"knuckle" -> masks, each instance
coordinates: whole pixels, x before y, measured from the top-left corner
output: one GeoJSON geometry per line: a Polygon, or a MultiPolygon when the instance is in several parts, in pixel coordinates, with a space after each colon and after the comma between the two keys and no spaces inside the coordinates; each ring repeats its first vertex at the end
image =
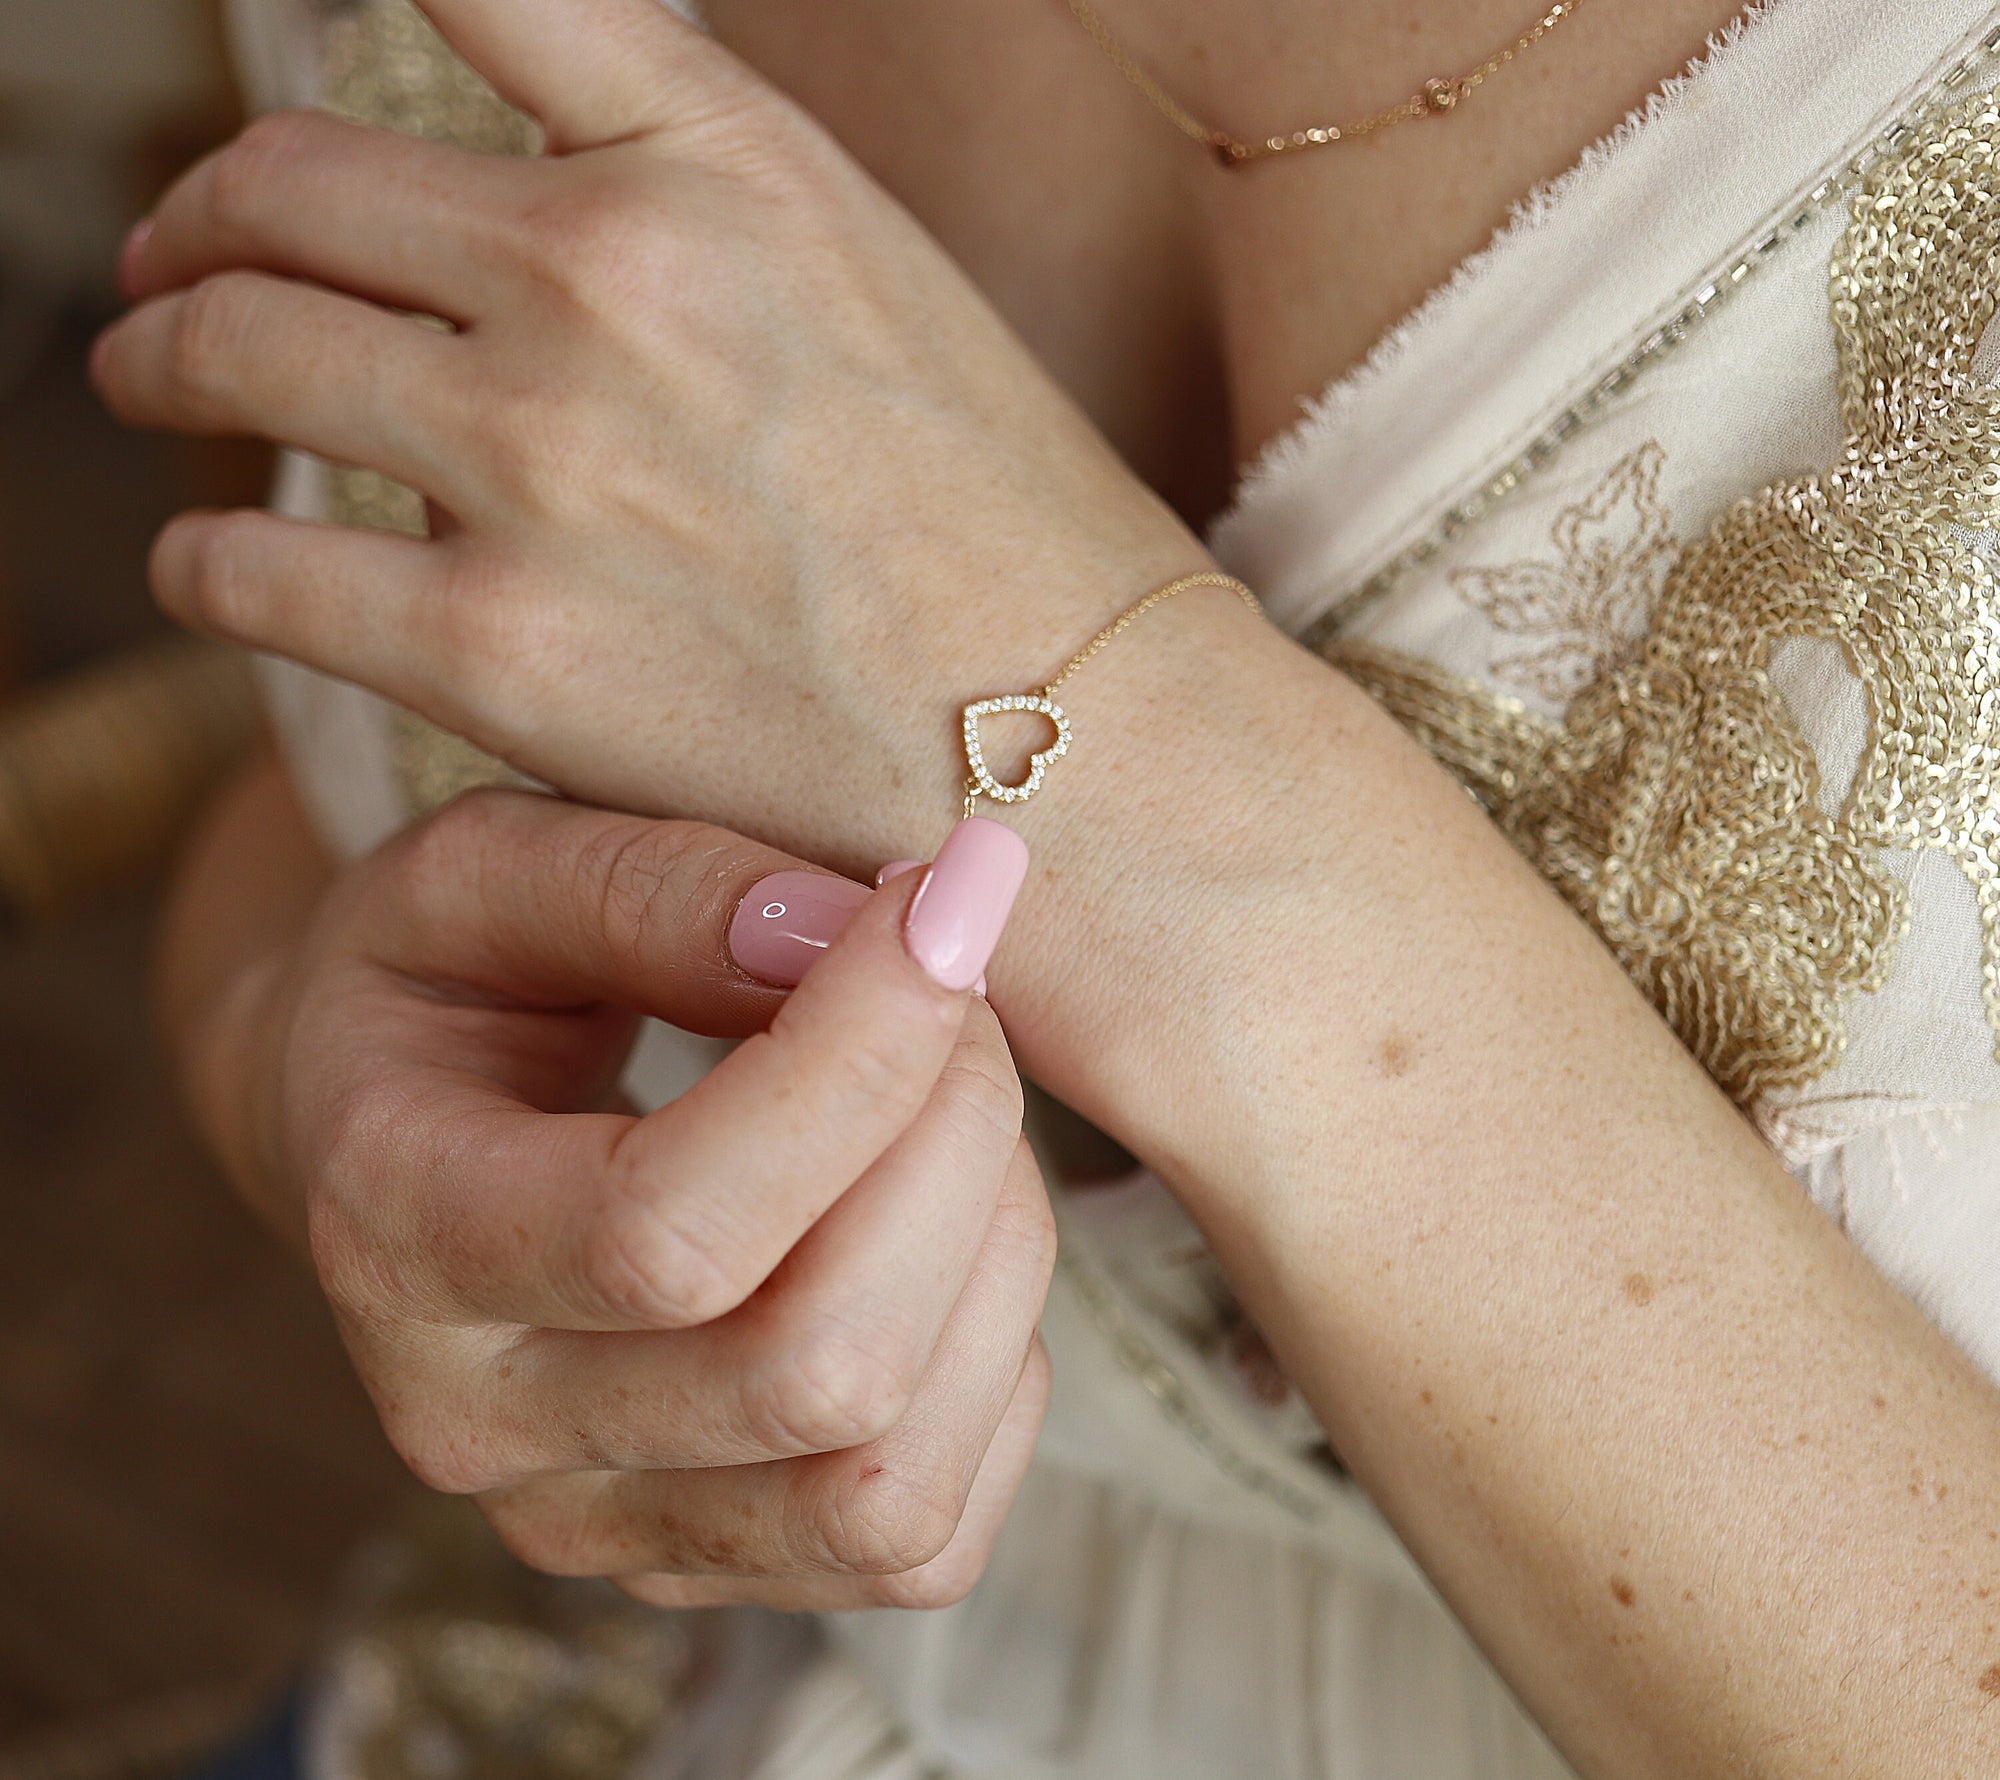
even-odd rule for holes
{"type": "Polygon", "coordinates": [[[682,1229],[656,1204],[639,1196],[638,1189],[614,1174],[611,1189],[583,1242],[580,1266],[586,1292],[618,1321],[643,1328],[666,1330],[700,1327],[740,1307],[757,1282],[740,1282],[706,1244],[682,1229]]]}
{"type": "Polygon", "coordinates": [[[459,796],[405,832],[399,843],[398,870],[409,886],[418,891],[457,885],[497,848],[504,853],[511,838],[508,822],[516,807],[515,795],[496,787],[481,787],[459,796]]]}
{"type": "Polygon", "coordinates": [[[1021,1138],[1025,1110],[1024,1093],[1019,1075],[1005,1051],[982,1045],[960,1045],[939,1076],[944,1093],[939,1102],[979,1147],[1010,1155],[1021,1138]]]}
{"type": "Polygon", "coordinates": [[[232,369],[241,359],[256,324],[258,283],[252,275],[227,271],[204,279],[186,293],[172,322],[166,353],[166,375],[170,392],[182,402],[198,408],[212,399],[230,382],[232,369]]]}
{"type": "Polygon", "coordinates": [[[467,905],[466,888],[476,885],[487,861],[504,851],[504,793],[484,789],[459,797],[405,832],[392,843],[392,852],[383,858],[377,892],[386,906],[396,911],[402,927],[427,935],[467,905]]]}
{"type": "Polygon", "coordinates": [[[179,521],[162,533],[156,548],[152,581],[165,598],[168,590],[167,563],[174,563],[171,592],[173,608],[195,627],[228,636],[239,635],[254,611],[258,584],[250,570],[246,536],[259,517],[248,513],[229,513],[179,521]]]}
{"type": "Polygon", "coordinates": [[[731,867],[738,841],[718,830],[694,823],[625,821],[605,828],[579,848],[574,861],[582,882],[595,891],[605,933],[618,936],[636,963],[672,955],[674,935],[715,930],[727,922],[734,880],[731,867]]]}
{"type": "Polygon", "coordinates": [[[542,378],[514,390],[505,402],[493,404],[476,429],[468,429],[478,451],[481,474],[495,501],[517,514],[549,522],[578,520],[592,511],[600,481],[601,413],[594,425],[588,400],[579,391],[542,378]]]}
{"type": "Polygon", "coordinates": [[[307,1203],[307,1232],[313,1264],[323,1293],[336,1310],[355,1316],[371,1309],[378,1303],[377,1271],[369,1252],[370,1246],[362,1223],[339,1193],[315,1191],[307,1203]]]}
{"type": "Polygon", "coordinates": [[[986,1570],[985,1554],[970,1554],[962,1558],[953,1550],[907,1573],[871,1579],[867,1589],[873,1606],[914,1611],[936,1611],[959,1604],[969,1596],[986,1570]]]}
{"type": "Polygon", "coordinates": [[[948,1548],[958,1529],[963,1505],[945,1479],[878,1454],[862,1457],[833,1496],[821,1531],[828,1554],[836,1568],[853,1574],[881,1577],[902,1576],[929,1564],[948,1548]]]}
{"type": "Polygon", "coordinates": [[[753,1387],[752,1422],[777,1448],[822,1453],[863,1446],[888,1434],[902,1419],[913,1395],[915,1379],[884,1347],[857,1339],[828,1321],[788,1342],[776,1366],[753,1387]]]}
{"type": "Polygon", "coordinates": [[[744,180],[754,191],[812,216],[821,213],[824,201],[836,197],[845,159],[826,132],[795,106],[771,100],[767,93],[750,93],[728,110],[719,110],[711,120],[715,144],[712,163],[744,180]]]}
{"type": "Polygon", "coordinates": [[[504,1548],[526,1566],[553,1576],[582,1578],[603,1575],[606,1565],[594,1560],[587,1518],[546,1500],[535,1490],[501,1490],[481,1498],[480,1509],[504,1548]]]}
{"type": "Polygon", "coordinates": [[[372,1314],[396,1304],[397,1285],[382,1253],[370,1203],[373,1186],[381,1172],[386,1141],[393,1141],[393,1110],[382,1092],[362,1089],[343,1094],[316,1120],[317,1159],[307,1198],[307,1230],[313,1262],[325,1295],[336,1308],[357,1315],[372,1314]]]}
{"type": "Polygon", "coordinates": [[[509,1480],[480,1449],[480,1444],[467,1430],[438,1425],[431,1413],[414,1409],[407,1411],[378,1404],[378,1413],[390,1445],[413,1476],[428,1489],[447,1495],[473,1495],[494,1489],[509,1480]]]}
{"type": "Polygon", "coordinates": [[[547,200],[524,207],[519,215],[519,253],[530,276],[560,300],[595,313],[624,294],[655,288],[668,235],[655,207],[614,179],[566,179],[547,200]]]}
{"type": "Polygon", "coordinates": [[[464,680],[467,689],[456,696],[471,710],[487,698],[498,704],[494,689],[519,687],[528,677],[554,671],[546,658],[551,621],[543,611],[544,595],[538,583],[522,570],[477,550],[457,552],[417,616],[415,643],[420,656],[444,670],[441,676],[464,680]]]}
{"type": "Polygon", "coordinates": [[[289,110],[267,114],[252,121],[219,153],[211,169],[207,198],[211,219],[227,230],[251,224],[264,213],[277,177],[313,153],[320,136],[319,122],[309,111],[289,110]]]}
{"type": "Polygon", "coordinates": [[[854,1031],[831,1066],[821,1057],[799,1071],[803,1082],[817,1082],[817,1092],[800,1097],[802,1105],[814,1110],[830,1130],[843,1130],[859,1120],[872,1124],[899,1113],[912,1118],[928,1096],[936,1078],[923,1067],[929,1048],[915,1021],[891,1022],[875,1020],[854,1031]]]}
{"type": "Polygon", "coordinates": [[[1016,1167],[1023,1170],[1027,1185],[1022,1191],[1005,1193],[995,1211],[995,1224],[1016,1244],[1023,1267],[1045,1280],[1055,1266],[1059,1241],[1059,1231],[1052,1204],[1040,1180],[1031,1151],[1025,1138],[1018,1140],[1016,1167]]]}

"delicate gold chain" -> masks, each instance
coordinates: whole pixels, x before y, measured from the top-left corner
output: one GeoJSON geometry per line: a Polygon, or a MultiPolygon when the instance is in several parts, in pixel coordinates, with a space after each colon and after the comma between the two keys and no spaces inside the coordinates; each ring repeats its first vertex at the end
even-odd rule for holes
{"type": "Polygon", "coordinates": [[[973,817],[981,795],[1003,804],[1026,802],[1040,788],[1048,766],[1066,755],[1071,745],[1073,731],[1067,714],[1054,698],[1056,691],[1131,625],[1159,605],[1190,589],[1207,586],[1230,591],[1254,613],[1263,611],[1253,591],[1235,578],[1213,570],[1186,575],[1148,594],[1103,627],[1037,692],[982,699],[963,708],[962,731],[968,769],[963,815],[973,817]],[[996,779],[985,762],[978,724],[985,715],[1024,711],[1046,717],[1056,732],[1051,747],[1032,755],[1025,779],[1011,786],[996,779]]]}
{"type": "Polygon", "coordinates": [[[1238,579],[1219,572],[1205,571],[1182,577],[1156,590],[1136,603],[1109,623],[1069,659],[1062,668],[1045,686],[1043,694],[1050,696],[1130,626],[1159,605],[1190,589],[1207,586],[1229,591],[1243,601],[1253,613],[1261,614],[1262,608],[1254,593],[1238,579]]]}
{"type": "Polygon", "coordinates": [[[1464,76],[1431,79],[1409,99],[1348,125],[1323,125],[1245,143],[1198,118],[1157,83],[1113,34],[1088,0],[1066,0],[1076,20],[1134,88],[1181,132],[1208,147],[1224,167],[1233,167],[1297,151],[1362,139],[1393,125],[1451,113],[1462,100],[1575,13],[1585,0],[1558,0],[1527,31],[1464,76]]]}

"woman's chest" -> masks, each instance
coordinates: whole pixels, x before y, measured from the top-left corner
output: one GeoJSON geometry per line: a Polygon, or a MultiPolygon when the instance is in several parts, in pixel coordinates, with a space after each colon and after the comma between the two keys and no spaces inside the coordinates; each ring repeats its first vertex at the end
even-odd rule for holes
{"type": "MultiPolygon", "coordinates": [[[[1668,0],[1639,12],[1623,0],[1596,0],[1487,82],[1461,112],[1283,162],[1226,170],[1147,105],[1059,0],[946,10],[907,0],[857,0],[833,16],[810,0],[707,0],[710,27],[823,121],[942,242],[1140,474],[1199,526],[1225,505],[1236,470],[1489,237],[1524,191],[1559,172],[1692,57],[1741,0],[1668,0]]],[[[1172,0],[1109,8],[1147,65],[1212,117],[1244,132],[1360,116],[1415,89],[1428,75],[1466,70],[1533,20],[1533,0],[1409,8],[1359,0],[1333,19],[1308,0],[1196,9],[1172,0]]]]}

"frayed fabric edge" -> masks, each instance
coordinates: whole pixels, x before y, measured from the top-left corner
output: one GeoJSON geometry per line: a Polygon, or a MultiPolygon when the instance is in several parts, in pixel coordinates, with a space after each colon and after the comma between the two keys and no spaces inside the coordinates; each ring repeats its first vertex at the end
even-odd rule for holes
{"type": "Polygon", "coordinates": [[[1482,279],[1494,263],[1540,229],[1635,142],[1685,105],[1689,95],[1726,67],[1773,17],[1804,0],[1756,0],[1746,11],[1709,38],[1702,54],[1685,70],[1659,86],[1610,133],[1591,144],[1569,168],[1516,201],[1488,244],[1458,264],[1450,275],[1380,339],[1362,362],[1302,403],[1299,417],[1262,447],[1241,474],[1230,503],[1210,528],[1210,538],[1218,539],[1271,490],[1305,469],[1323,434],[1333,428],[1365,393],[1395,371],[1436,318],[1482,279]]]}

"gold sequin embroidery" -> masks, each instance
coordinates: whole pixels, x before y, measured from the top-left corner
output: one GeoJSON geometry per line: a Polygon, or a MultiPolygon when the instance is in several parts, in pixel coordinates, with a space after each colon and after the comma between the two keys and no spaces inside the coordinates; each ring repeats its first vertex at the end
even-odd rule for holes
{"type": "Polygon", "coordinates": [[[1520,643],[1491,662],[1496,677],[1561,705],[1633,657],[1642,642],[1662,583],[1681,550],[1658,489],[1666,454],[1651,440],[1616,465],[1585,500],[1561,511],[1550,533],[1555,560],[1530,559],[1495,568],[1465,566],[1449,577],[1455,591],[1483,614],[1496,630],[1520,643]]]}
{"type": "MultiPolygon", "coordinates": [[[[523,155],[540,152],[542,135],[534,121],[509,106],[457,56],[408,0],[362,0],[342,7],[329,22],[324,48],[322,102],[327,109],[360,122],[449,143],[483,153],[523,155]]],[[[413,816],[429,812],[477,785],[523,782],[505,764],[419,716],[399,709],[393,718],[392,755],[406,810],[413,816]]],[[[373,471],[342,466],[328,470],[328,517],[341,524],[427,536],[428,522],[422,496],[373,471]]]]}
{"type": "Polygon", "coordinates": [[[1956,860],[1976,890],[1985,932],[1983,988],[1990,1021],[2000,1034],[2000,591],[1976,535],[2000,525],[2000,400],[1973,365],[2000,293],[2000,106],[1983,94],[1933,119],[1862,184],[1830,277],[1847,449],[1835,468],[1745,499],[1675,562],[1638,655],[1587,687],[1557,722],[1484,685],[1399,653],[1336,637],[1324,652],[1365,685],[1480,797],[1507,834],[1591,923],[1716,1079],[1747,1108],[1826,1073],[1844,1046],[1843,1000],[1881,986],[1907,919],[1904,894],[1883,863],[1886,851],[1942,850],[1956,860]],[[1868,697],[1872,729],[1840,814],[1821,810],[1818,763],[1768,674],[1774,648],[1791,637],[1837,645],[1868,697]]]}

